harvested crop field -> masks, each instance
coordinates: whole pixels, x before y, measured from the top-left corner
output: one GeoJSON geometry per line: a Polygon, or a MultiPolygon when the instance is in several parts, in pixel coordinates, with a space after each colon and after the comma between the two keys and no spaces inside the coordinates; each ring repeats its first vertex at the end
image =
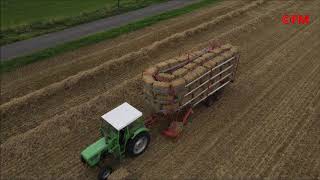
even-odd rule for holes
{"type": "Polygon", "coordinates": [[[153,129],[149,149],[141,156],[135,159],[127,158],[119,165],[139,179],[184,179],[188,178],[203,179],[207,177],[275,177],[316,179],[320,178],[320,23],[320,1],[316,0],[304,1],[231,0],[223,1],[195,12],[93,46],[80,49],[49,60],[36,63],[3,75],[1,80],[1,127],[0,131],[1,145],[1,179],[94,179],[99,169],[85,167],[79,160],[80,151],[96,140],[99,134],[100,116],[126,100],[147,115],[150,111],[144,102],[141,81],[141,73],[148,67],[176,56],[182,53],[207,47],[210,40],[233,44],[240,47],[241,55],[236,81],[228,86],[215,104],[208,108],[202,105],[196,107],[192,116],[192,123],[188,125],[178,141],[172,141],[160,135],[159,128],[153,129]],[[311,22],[307,25],[283,25],[280,17],[287,12],[311,15],[311,22]]]}

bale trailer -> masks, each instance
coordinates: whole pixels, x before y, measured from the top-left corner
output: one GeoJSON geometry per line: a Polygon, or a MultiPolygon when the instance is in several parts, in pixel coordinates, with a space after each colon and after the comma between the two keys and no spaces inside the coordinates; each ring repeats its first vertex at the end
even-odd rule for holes
{"type": "MultiPolygon", "coordinates": [[[[209,107],[221,92],[225,86],[234,81],[239,63],[240,55],[238,48],[226,43],[225,45],[212,45],[207,48],[189,53],[183,55],[157,64],[145,70],[142,75],[142,79],[144,98],[146,103],[151,109],[151,114],[144,118],[141,112],[126,102],[103,115],[100,130],[101,138],[97,141],[86,148],[81,153],[81,159],[83,163],[91,167],[95,166],[99,166],[100,161],[107,156],[111,155],[117,159],[121,159],[127,155],[134,157],[143,153],[147,148],[150,142],[150,137],[149,130],[156,123],[163,119],[169,122],[169,126],[161,132],[165,137],[175,138],[179,137],[185,126],[188,122],[194,108],[203,101],[209,107]]],[[[113,170],[109,166],[102,166],[97,179],[107,179],[113,170]]]]}

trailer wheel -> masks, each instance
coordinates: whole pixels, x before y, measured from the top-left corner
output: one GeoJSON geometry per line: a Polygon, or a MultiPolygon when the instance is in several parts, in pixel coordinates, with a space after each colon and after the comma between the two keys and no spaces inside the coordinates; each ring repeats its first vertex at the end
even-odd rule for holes
{"type": "Polygon", "coordinates": [[[217,95],[215,94],[208,96],[204,102],[204,103],[206,107],[211,107],[209,106],[213,105],[214,101],[218,100],[217,99],[217,95]]]}
{"type": "Polygon", "coordinates": [[[112,173],[112,169],[111,168],[106,166],[106,167],[101,168],[98,175],[98,180],[107,180],[111,173],[112,173]]]}
{"type": "Polygon", "coordinates": [[[142,132],[138,134],[134,139],[130,140],[127,146],[126,150],[129,156],[134,157],[135,157],[143,153],[147,148],[150,142],[150,136],[148,132],[142,132]]]}

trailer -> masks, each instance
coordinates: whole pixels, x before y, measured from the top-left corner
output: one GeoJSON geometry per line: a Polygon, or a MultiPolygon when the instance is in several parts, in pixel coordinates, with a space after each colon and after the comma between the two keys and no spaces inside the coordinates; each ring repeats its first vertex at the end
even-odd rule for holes
{"type": "Polygon", "coordinates": [[[175,138],[180,135],[184,127],[188,122],[188,118],[193,113],[192,109],[200,103],[204,102],[209,106],[226,85],[234,81],[240,57],[239,49],[229,44],[219,46],[213,46],[178,57],[158,64],[145,70],[143,74],[143,83],[145,99],[147,104],[153,107],[153,112],[146,122],[146,126],[150,127],[161,118],[171,121],[169,127],[163,131],[163,134],[169,137],[175,138]]]}
{"type": "MultiPolygon", "coordinates": [[[[147,148],[150,142],[150,137],[149,130],[156,123],[164,119],[169,122],[169,126],[161,134],[171,138],[178,138],[184,127],[188,122],[190,116],[193,112],[193,108],[202,102],[209,106],[226,85],[234,81],[240,57],[238,49],[230,44],[214,46],[180,56],[176,58],[165,61],[147,69],[143,73],[142,77],[144,97],[148,107],[152,107],[152,113],[144,119],[142,112],[125,102],[102,116],[100,132],[101,136],[97,141],[86,148],[81,153],[81,161],[85,164],[91,167],[98,166],[103,158],[110,155],[120,160],[127,155],[134,157],[141,155],[147,148]]],[[[104,180],[108,178],[112,171],[111,167],[103,165],[98,176],[98,180],[104,180]]]]}

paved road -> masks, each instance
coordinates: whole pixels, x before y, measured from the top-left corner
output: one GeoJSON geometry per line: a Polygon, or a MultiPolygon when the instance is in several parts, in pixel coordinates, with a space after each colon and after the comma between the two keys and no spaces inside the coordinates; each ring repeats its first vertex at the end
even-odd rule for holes
{"type": "Polygon", "coordinates": [[[56,45],[75,40],[88,35],[103,31],[127,24],[131,22],[139,20],[144,18],[148,16],[152,16],[170,10],[179,8],[200,1],[198,0],[171,0],[171,1],[159,4],[152,5],[138,10],[111,17],[98,20],[89,23],[83,24],[69,28],[64,30],[43,35],[33,38],[21,41],[6,45],[0,47],[1,52],[0,55],[1,60],[9,60],[15,57],[26,55],[44,49],[56,46],[56,45]]]}

